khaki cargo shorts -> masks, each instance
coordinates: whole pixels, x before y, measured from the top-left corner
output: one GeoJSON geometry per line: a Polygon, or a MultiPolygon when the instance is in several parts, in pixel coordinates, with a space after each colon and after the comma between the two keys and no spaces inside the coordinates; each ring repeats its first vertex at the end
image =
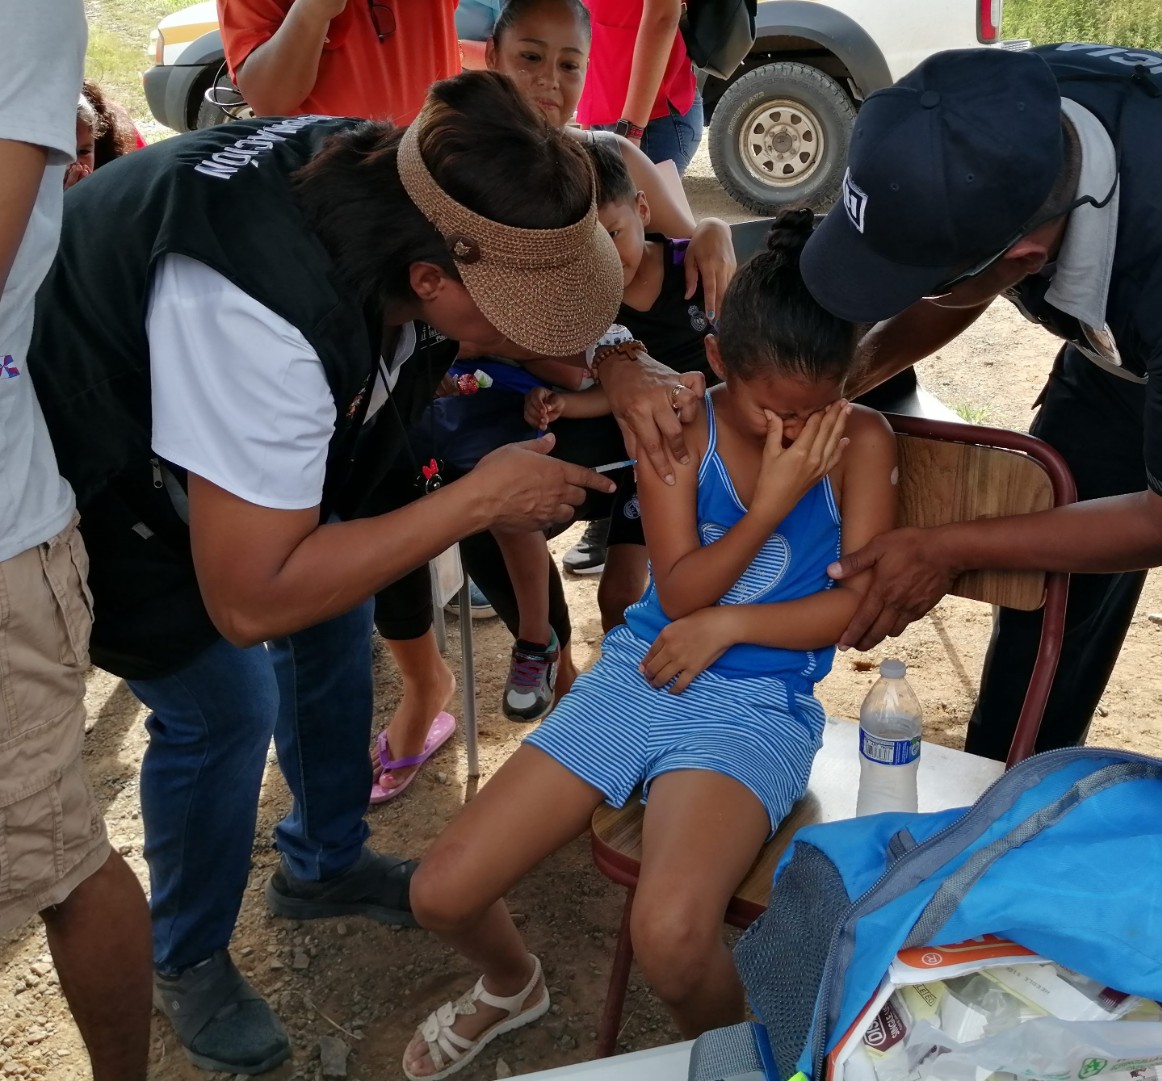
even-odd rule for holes
{"type": "Polygon", "coordinates": [[[86,585],[87,557],[75,521],[50,541],[0,562],[0,933],[15,928],[43,909],[59,903],[104,863],[110,853],[103,820],[81,760],[85,721],[84,694],[92,616],[91,599],[86,585]]]}

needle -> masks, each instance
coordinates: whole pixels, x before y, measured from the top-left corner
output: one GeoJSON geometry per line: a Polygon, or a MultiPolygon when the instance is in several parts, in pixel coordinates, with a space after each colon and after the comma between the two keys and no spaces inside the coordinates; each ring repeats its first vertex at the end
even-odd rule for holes
{"type": "Polygon", "coordinates": [[[637,465],[637,459],[628,459],[594,467],[594,471],[598,473],[607,473],[637,465]]]}

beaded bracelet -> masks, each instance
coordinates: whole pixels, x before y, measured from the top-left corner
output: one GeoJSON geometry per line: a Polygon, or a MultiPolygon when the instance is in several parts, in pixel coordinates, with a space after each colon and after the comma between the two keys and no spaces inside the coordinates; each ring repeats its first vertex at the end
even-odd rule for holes
{"type": "Polygon", "coordinates": [[[598,347],[595,351],[590,367],[591,374],[596,385],[600,385],[599,365],[610,356],[618,355],[635,362],[640,359],[639,354],[647,352],[644,343],[636,339],[632,339],[614,344],[598,347]]]}

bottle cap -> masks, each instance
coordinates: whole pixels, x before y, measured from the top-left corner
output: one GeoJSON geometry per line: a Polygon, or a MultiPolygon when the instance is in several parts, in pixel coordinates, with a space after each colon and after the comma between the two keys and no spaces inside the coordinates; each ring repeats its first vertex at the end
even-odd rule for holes
{"type": "Polygon", "coordinates": [[[906,674],[906,663],[898,659],[887,659],[882,662],[879,668],[880,676],[887,678],[903,678],[906,674]]]}

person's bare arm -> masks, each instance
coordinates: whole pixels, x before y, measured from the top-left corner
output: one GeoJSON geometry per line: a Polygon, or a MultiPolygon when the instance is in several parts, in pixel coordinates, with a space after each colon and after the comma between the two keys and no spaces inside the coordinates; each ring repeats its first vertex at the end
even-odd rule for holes
{"type": "Polygon", "coordinates": [[[573,390],[580,389],[582,383],[589,374],[583,354],[572,358],[547,358],[520,362],[522,366],[536,377],[554,385],[573,390]]]}
{"type": "Polygon", "coordinates": [[[854,379],[848,379],[848,391],[853,397],[862,394],[935,352],[954,339],[981,316],[989,304],[968,308],[943,308],[922,299],[900,314],[873,326],[861,340],[857,352],[857,365],[854,379]]]}
{"type": "Polygon", "coordinates": [[[644,0],[634,48],[629,81],[622,117],[643,129],[647,124],[665,72],[678,28],[682,5],[680,0],[644,0]]]}
{"type": "Polygon", "coordinates": [[[47,152],[45,148],[31,144],[9,140],[0,140],[0,295],[2,295],[22,241],[35,203],[47,161],[47,152]]]}
{"type": "Polygon", "coordinates": [[[460,56],[463,70],[487,70],[486,53],[486,42],[480,41],[460,39],[460,56]]]}
{"type": "Polygon", "coordinates": [[[610,409],[608,397],[602,387],[594,386],[581,391],[559,393],[561,404],[560,417],[572,419],[584,419],[610,415],[610,409]]]}
{"type": "Polygon", "coordinates": [[[949,590],[958,575],[968,569],[1059,571],[1073,573],[1114,573],[1162,566],[1162,496],[1148,492],[1091,500],[1035,514],[963,522],[927,529],[905,528],[886,533],[840,561],[829,573],[840,579],[852,574],[872,574],[872,584],[840,641],[841,648],[871,649],[886,637],[901,634],[908,624],[926,614],[949,590]]]}
{"type": "Polygon", "coordinates": [[[388,515],[320,525],[318,508],[290,511],[258,507],[193,474],[189,475],[190,530],[194,563],[206,608],[219,631],[230,643],[245,647],[319,623],[344,612],[462,538],[485,529],[530,530],[569,518],[587,488],[610,493],[614,483],[592,471],[547,457],[553,444],[551,438],[503,448],[485,457],[469,476],[388,515]]]}
{"type": "Polygon", "coordinates": [[[239,90],[255,114],[261,116],[295,114],[312,91],[317,80],[319,62],[331,19],[342,13],[347,0],[294,0],[282,23],[269,39],[254,49],[235,69],[236,79],[239,90]]]}

